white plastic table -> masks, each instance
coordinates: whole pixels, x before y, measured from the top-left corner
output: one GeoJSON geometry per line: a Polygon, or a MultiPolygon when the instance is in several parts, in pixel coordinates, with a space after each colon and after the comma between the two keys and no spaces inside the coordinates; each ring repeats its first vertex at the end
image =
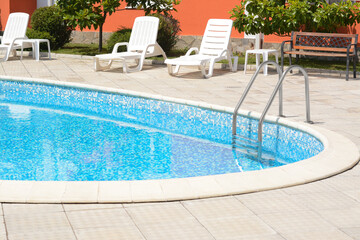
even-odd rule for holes
{"type": "MultiPolygon", "coordinates": [[[[248,54],[255,54],[256,56],[256,68],[258,68],[260,64],[260,55],[264,56],[263,57],[263,60],[264,62],[268,60],[268,56],[270,53],[274,54],[276,58],[276,62],[278,63],[278,51],[274,49],[255,49],[251,50],[247,50],[246,52],[244,68],[244,74],[246,74],[247,63],[248,59],[248,54]]],[[[263,71],[264,75],[267,75],[268,65],[264,66],[264,70],[263,71]]]]}
{"type": "Polygon", "coordinates": [[[37,62],[40,58],[40,43],[47,43],[48,49],[48,55],[49,59],[51,59],[50,44],[49,40],[47,39],[24,39],[26,40],[21,40],[22,44],[21,45],[21,60],[23,56],[23,49],[24,43],[31,43],[32,45],[33,54],[37,62]]]}

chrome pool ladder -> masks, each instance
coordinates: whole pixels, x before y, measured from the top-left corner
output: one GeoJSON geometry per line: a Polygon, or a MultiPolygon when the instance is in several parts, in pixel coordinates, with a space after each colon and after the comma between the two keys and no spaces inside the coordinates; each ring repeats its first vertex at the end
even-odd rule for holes
{"type": "Polygon", "coordinates": [[[234,110],[232,121],[232,138],[233,148],[234,148],[248,154],[257,156],[257,158],[262,158],[262,151],[263,129],[263,123],[266,115],[277,93],[279,92],[279,116],[283,118],[283,96],[282,85],[285,78],[288,73],[293,70],[297,69],[303,74],[305,82],[305,90],[306,112],[306,123],[313,123],[310,119],[310,105],[309,86],[309,82],[308,75],[304,68],[300,66],[296,65],[291,66],[283,72],[280,67],[276,62],[272,61],[267,61],[260,64],[260,65],[255,72],[252,77],[244,91],[234,110]],[[238,112],[248,93],[257,77],[260,70],[267,65],[275,65],[279,78],[279,79],[259,119],[257,133],[257,140],[253,139],[243,136],[237,134],[237,118],[238,112]]]}

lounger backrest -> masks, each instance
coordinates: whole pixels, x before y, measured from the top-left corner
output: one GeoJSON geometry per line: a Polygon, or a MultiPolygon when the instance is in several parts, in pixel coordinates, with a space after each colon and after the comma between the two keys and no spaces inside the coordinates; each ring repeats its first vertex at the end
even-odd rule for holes
{"type": "Polygon", "coordinates": [[[210,19],[207,24],[203,38],[201,44],[199,54],[205,55],[216,56],[220,55],[223,50],[228,49],[230,40],[230,37],[232,29],[233,21],[229,19],[210,19]]]}
{"type": "Polygon", "coordinates": [[[9,16],[4,32],[2,40],[2,44],[10,44],[13,40],[15,38],[21,38],[26,37],[26,32],[28,24],[29,18],[29,14],[25,13],[11,13],[9,16]]]}
{"type": "MultiPolygon", "coordinates": [[[[145,16],[143,17],[138,17],[135,19],[130,38],[129,43],[129,51],[143,50],[147,45],[156,43],[157,35],[158,34],[159,20],[157,17],[145,16]]],[[[151,48],[150,51],[153,51],[153,48],[151,48]]]]}

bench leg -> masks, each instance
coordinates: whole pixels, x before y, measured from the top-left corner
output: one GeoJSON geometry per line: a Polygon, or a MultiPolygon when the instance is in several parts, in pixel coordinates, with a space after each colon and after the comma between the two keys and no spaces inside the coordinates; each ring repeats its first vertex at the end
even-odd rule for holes
{"type": "Polygon", "coordinates": [[[346,64],[346,81],[348,81],[349,77],[349,57],[347,57],[346,64]]]}
{"type": "Polygon", "coordinates": [[[293,55],[289,54],[289,66],[293,65],[292,64],[292,56],[293,55]]]}
{"type": "Polygon", "coordinates": [[[356,70],[357,56],[355,55],[353,59],[353,76],[355,80],[356,77],[356,70]]]}

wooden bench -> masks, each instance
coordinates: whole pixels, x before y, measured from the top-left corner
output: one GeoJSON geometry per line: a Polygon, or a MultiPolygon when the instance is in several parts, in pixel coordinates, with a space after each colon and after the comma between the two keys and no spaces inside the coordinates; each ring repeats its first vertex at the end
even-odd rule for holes
{"type": "Polygon", "coordinates": [[[349,66],[350,58],[352,58],[353,64],[353,75],[355,79],[356,77],[357,47],[358,34],[345,34],[329,33],[307,32],[292,32],[291,39],[286,41],[282,42],[281,47],[281,66],[283,70],[283,66],[284,54],[289,54],[290,64],[291,66],[291,56],[296,54],[296,60],[298,60],[299,55],[317,56],[334,57],[346,57],[346,81],[349,77],[349,66]],[[288,51],[284,50],[285,44],[290,43],[290,48],[288,51]]]}

